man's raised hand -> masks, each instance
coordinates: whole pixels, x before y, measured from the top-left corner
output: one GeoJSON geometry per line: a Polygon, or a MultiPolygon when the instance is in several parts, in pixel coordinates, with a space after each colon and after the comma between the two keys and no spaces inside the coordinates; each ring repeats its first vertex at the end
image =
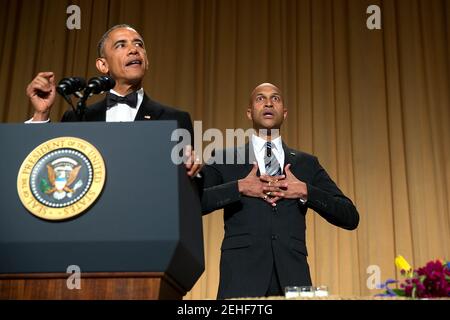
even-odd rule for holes
{"type": "Polygon", "coordinates": [[[33,121],[44,121],[48,120],[51,108],[55,100],[56,92],[55,80],[55,76],[53,72],[41,72],[34,78],[28,86],[26,90],[27,96],[29,97],[34,109],[33,121]]]}

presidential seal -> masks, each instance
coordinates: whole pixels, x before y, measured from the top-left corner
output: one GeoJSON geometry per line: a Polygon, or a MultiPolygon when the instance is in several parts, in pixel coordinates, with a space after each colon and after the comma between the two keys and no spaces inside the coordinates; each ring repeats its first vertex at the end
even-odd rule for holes
{"type": "Polygon", "coordinates": [[[74,217],[84,212],[91,206],[101,193],[105,180],[105,165],[102,157],[98,150],[91,144],[81,139],[72,137],[62,137],[50,140],[38,146],[29,154],[20,167],[17,183],[19,197],[25,208],[37,217],[48,220],[62,220],[74,217]]]}

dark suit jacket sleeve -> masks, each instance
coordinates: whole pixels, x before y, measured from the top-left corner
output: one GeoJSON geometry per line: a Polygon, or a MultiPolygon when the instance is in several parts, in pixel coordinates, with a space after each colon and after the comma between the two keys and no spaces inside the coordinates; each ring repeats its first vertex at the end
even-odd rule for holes
{"type": "Polygon", "coordinates": [[[192,123],[190,115],[188,112],[180,112],[179,115],[178,120],[178,124],[179,128],[182,128],[188,130],[191,136],[191,145],[195,144],[194,143],[194,132],[192,123]]]}
{"type": "Polygon", "coordinates": [[[359,223],[359,215],[356,208],[353,204],[352,201],[345,196],[329,176],[323,167],[319,163],[316,157],[314,157],[314,162],[315,172],[312,183],[307,183],[308,197],[307,205],[312,209],[318,213],[325,219],[332,224],[345,229],[351,230],[356,229],[359,223]]]}
{"type": "Polygon", "coordinates": [[[202,176],[199,189],[201,194],[202,212],[204,215],[219,209],[221,209],[230,204],[240,201],[241,196],[238,189],[238,181],[234,181],[223,183],[223,180],[221,170],[221,165],[205,165],[202,170],[201,176],[202,176]]]}
{"type": "Polygon", "coordinates": [[[61,122],[73,122],[78,121],[74,112],[70,110],[67,110],[63,115],[61,119],[61,122]]]}

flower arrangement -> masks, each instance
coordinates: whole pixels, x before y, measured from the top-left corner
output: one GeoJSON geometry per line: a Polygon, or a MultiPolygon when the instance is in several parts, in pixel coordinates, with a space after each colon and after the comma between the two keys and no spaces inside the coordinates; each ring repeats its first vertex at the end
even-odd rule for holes
{"type": "Polygon", "coordinates": [[[395,260],[396,265],[406,279],[400,283],[399,288],[393,289],[388,286],[391,284],[399,282],[390,278],[389,280],[379,286],[380,289],[385,289],[385,293],[381,296],[400,296],[416,298],[427,298],[450,297],[450,262],[443,262],[439,260],[430,261],[423,267],[413,270],[409,264],[402,256],[398,256],[395,260]]]}

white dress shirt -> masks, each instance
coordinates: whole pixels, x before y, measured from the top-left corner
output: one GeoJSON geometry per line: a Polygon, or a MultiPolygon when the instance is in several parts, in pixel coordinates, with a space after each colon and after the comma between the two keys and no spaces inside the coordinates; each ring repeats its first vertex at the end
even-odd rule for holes
{"type": "MultiPolygon", "coordinates": [[[[137,105],[135,109],[126,104],[122,103],[118,103],[114,106],[107,109],[106,114],[106,122],[132,122],[135,118],[140,106],[142,103],[144,95],[144,90],[142,88],[137,91],[137,105]]],[[[109,92],[118,96],[124,96],[119,94],[113,90],[109,92]]]]}
{"type": "MultiPolygon", "coordinates": [[[[266,173],[264,158],[266,153],[266,146],[267,140],[264,139],[255,135],[252,135],[252,143],[254,152],[258,165],[261,175],[267,174],[266,173]]],[[[275,156],[279,163],[281,167],[281,172],[283,173],[285,157],[284,151],[282,145],[282,140],[280,136],[271,141],[272,147],[271,151],[275,156]]]]}
{"type": "MultiPolygon", "coordinates": [[[[142,88],[137,91],[137,104],[136,108],[132,108],[126,104],[119,103],[114,106],[107,109],[106,114],[106,122],[132,122],[135,118],[140,106],[142,103],[144,95],[144,90],[142,88]]],[[[24,122],[27,123],[32,123],[36,124],[43,123],[47,123],[51,120],[48,119],[44,121],[35,121],[34,122],[32,118],[24,122]]],[[[113,90],[110,90],[110,92],[118,96],[124,96],[119,94],[113,90]]]]}

